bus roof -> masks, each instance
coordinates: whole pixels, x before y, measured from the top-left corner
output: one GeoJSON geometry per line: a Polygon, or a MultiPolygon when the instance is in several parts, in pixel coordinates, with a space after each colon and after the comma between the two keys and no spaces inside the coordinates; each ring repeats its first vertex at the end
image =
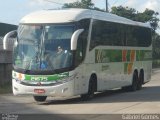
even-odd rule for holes
{"type": "Polygon", "coordinates": [[[65,23],[78,21],[82,19],[89,18],[91,18],[101,20],[114,22],[119,23],[132,25],[139,26],[149,27],[150,29],[150,25],[147,23],[138,22],[127,19],[123,17],[122,17],[109,13],[102,12],[94,10],[84,9],[75,9],[71,8],[73,9],[69,9],[53,10],[44,10],[36,12],[30,13],[32,14],[27,15],[21,19],[20,23],[32,24],[45,23],[65,23]]]}

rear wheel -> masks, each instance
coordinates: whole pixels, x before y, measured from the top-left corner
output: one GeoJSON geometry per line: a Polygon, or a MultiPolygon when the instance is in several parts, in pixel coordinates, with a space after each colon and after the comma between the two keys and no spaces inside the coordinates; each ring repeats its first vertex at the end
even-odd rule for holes
{"type": "Polygon", "coordinates": [[[138,76],[137,72],[134,72],[132,81],[132,85],[130,86],[121,87],[123,88],[121,89],[128,92],[131,91],[136,91],[138,88],[138,76]]]}
{"type": "Polygon", "coordinates": [[[81,99],[84,100],[89,100],[93,98],[94,96],[94,92],[96,91],[96,87],[97,83],[96,85],[96,79],[95,78],[91,78],[91,80],[89,82],[88,93],[84,94],[81,95],[81,99]]]}
{"type": "Polygon", "coordinates": [[[47,96],[33,96],[35,101],[40,102],[44,102],[46,100],[47,96]]]}
{"type": "Polygon", "coordinates": [[[138,76],[137,72],[134,72],[133,76],[132,85],[130,87],[131,92],[132,91],[136,91],[138,86],[138,76]]]}
{"type": "Polygon", "coordinates": [[[144,80],[144,74],[145,73],[141,72],[138,79],[137,90],[138,90],[142,89],[142,85],[144,80]]]}

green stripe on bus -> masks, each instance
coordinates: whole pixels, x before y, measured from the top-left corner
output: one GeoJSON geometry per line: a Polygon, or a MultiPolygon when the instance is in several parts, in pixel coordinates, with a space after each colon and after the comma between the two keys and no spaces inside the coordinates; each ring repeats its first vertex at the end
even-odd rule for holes
{"type": "Polygon", "coordinates": [[[148,50],[148,51],[141,50],[137,50],[136,55],[137,61],[145,61],[153,59],[152,58],[152,52],[148,50]]]}
{"type": "Polygon", "coordinates": [[[69,72],[64,72],[66,73],[62,73],[53,75],[25,75],[25,80],[28,81],[54,81],[63,79],[69,77],[69,72]]]}
{"type": "Polygon", "coordinates": [[[152,54],[151,50],[112,50],[100,49],[96,49],[95,52],[95,63],[102,63],[117,62],[127,62],[140,61],[144,61],[151,60],[152,58],[152,54]]]}

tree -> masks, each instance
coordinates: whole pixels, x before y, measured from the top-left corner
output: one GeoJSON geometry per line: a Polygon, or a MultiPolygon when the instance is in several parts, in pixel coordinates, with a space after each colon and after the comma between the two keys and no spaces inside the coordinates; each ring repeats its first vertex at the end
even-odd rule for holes
{"type": "Polygon", "coordinates": [[[135,16],[137,12],[135,9],[126,7],[119,6],[117,7],[113,7],[111,8],[111,12],[112,14],[116,14],[116,15],[124,17],[130,19],[134,20],[135,16]]]}
{"type": "Polygon", "coordinates": [[[66,3],[61,7],[64,8],[81,8],[88,9],[92,9],[100,11],[104,11],[105,10],[95,7],[94,2],[93,4],[91,0],[81,0],[80,2],[78,1],[71,3],[66,3]]]}
{"type": "Polygon", "coordinates": [[[81,0],[81,2],[77,1],[72,3],[65,3],[63,7],[64,8],[79,8],[92,9],[94,7],[94,3],[91,2],[91,0],[81,0]]]}
{"type": "Polygon", "coordinates": [[[153,59],[156,59],[154,60],[159,59],[160,59],[160,35],[156,33],[155,33],[153,37],[153,43],[152,41],[153,45],[153,53],[152,51],[153,55],[153,59]]]}
{"type": "Polygon", "coordinates": [[[111,13],[127,18],[135,21],[144,22],[149,22],[152,28],[153,32],[155,32],[155,31],[158,27],[159,18],[157,17],[159,14],[159,13],[152,10],[147,9],[143,12],[141,13],[137,11],[133,8],[119,6],[117,7],[112,7],[111,9],[111,13]]]}

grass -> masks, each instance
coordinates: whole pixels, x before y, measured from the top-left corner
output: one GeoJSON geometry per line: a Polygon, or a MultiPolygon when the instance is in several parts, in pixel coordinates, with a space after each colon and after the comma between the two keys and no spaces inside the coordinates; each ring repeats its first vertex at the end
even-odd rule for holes
{"type": "Polygon", "coordinates": [[[12,93],[12,86],[10,84],[6,84],[8,85],[0,86],[0,94],[12,93]]]}

